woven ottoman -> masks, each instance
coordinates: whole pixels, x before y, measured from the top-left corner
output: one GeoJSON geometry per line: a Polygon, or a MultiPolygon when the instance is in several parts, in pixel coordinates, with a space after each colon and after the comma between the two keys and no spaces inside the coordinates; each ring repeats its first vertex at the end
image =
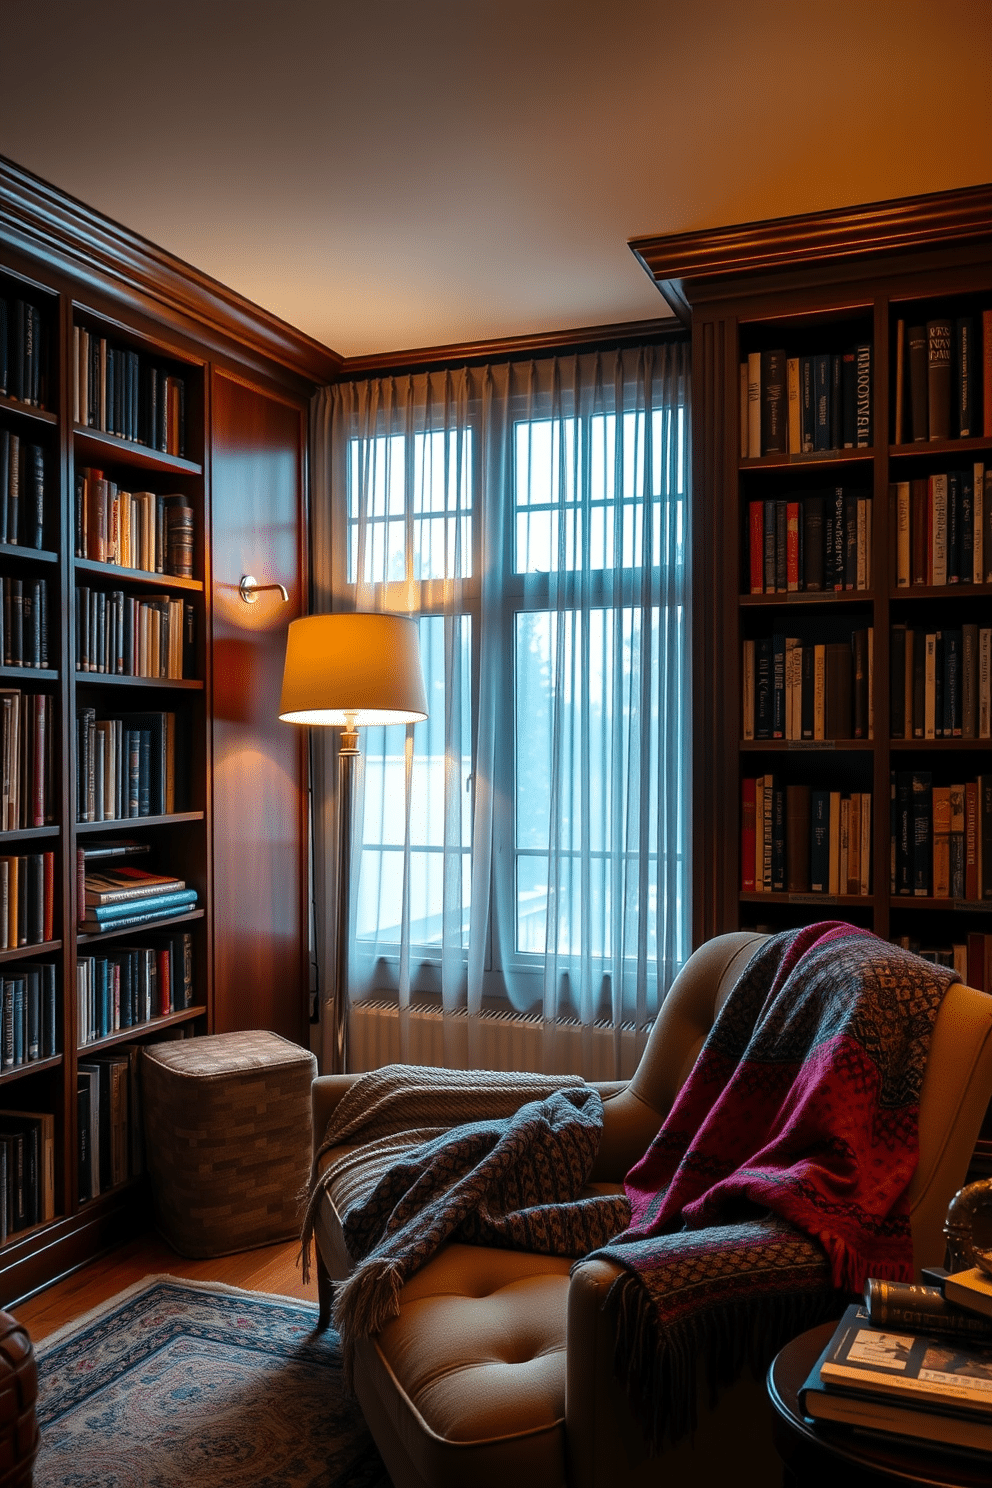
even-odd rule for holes
{"type": "Polygon", "coordinates": [[[315,1055],[269,1031],[244,1031],[148,1045],[143,1049],[141,1078],[146,1152],[157,1227],[177,1252],[188,1257],[214,1257],[294,1237],[299,1231],[299,1197],[308,1179],[311,1150],[311,1086],[317,1072],[315,1055]]]}

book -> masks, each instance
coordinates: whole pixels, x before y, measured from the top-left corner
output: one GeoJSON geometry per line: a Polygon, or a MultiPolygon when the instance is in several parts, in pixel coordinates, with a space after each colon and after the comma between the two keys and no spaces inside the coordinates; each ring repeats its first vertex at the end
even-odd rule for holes
{"type": "Polygon", "coordinates": [[[873,1327],[894,1327],[920,1332],[944,1334],[992,1344],[992,1318],[953,1304],[944,1295],[945,1275],[940,1286],[904,1283],[870,1278],[864,1290],[864,1306],[873,1327]]]}
{"type": "Polygon", "coordinates": [[[85,933],[96,933],[140,924],[146,921],[190,912],[197,905],[197,891],[193,889],[185,889],[172,893],[164,893],[140,899],[102,905],[88,905],[86,917],[79,923],[85,933]]]}
{"type": "Polygon", "coordinates": [[[786,377],[786,354],[784,350],[769,350],[761,353],[760,360],[761,394],[761,453],[766,454],[787,452],[788,411],[786,377]]]}
{"type": "Polygon", "coordinates": [[[831,448],[831,357],[827,352],[813,355],[813,397],[814,401],[813,442],[814,451],[825,451],[831,448]]]}
{"type": "Polygon", "coordinates": [[[947,1300],[976,1313],[992,1318],[992,1276],[980,1268],[974,1267],[950,1274],[944,1278],[943,1291],[947,1300]]]}
{"type": "Polygon", "coordinates": [[[166,893],[178,892],[186,888],[185,882],[173,876],[153,873],[131,866],[122,866],[84,874],[84,904],[92,906],[109,905],[124,902],[130,903],[166,893]]]}
{"type": "Polygon", "coordinates": [[[860,449],[871,448],[873,439],[872,418],[872,348],[870,343],[864,343],[856,347],[856,447],[860,449]]]}
{"type": "Polygon", "coordinates": [[[910,404],[910,420],[911,438],[913,442],[927,441],[929,437],[928,402],[927,330],[925,326],[911,326],[907,332],[907,342],[909,366],[910,404]]]}
{"type": "Polygon", "coordinates": [[[949,319],[939,318],[927,322],[927,390],[928,436],[931,441],[950,438],[952,324],[949,319]]]}
{"type": "Polygon", "coordinates": [[[762,410],[761,387],[761,352],[753,352],[748,355],[748,458],[756,458],[762,454],[762,410]]]}
{"type": "Polygon", "coordinates": [[[830,1387],[822,1378],[819,1360],[800,1389],[799,1398],[802,1410],[815,1421],[835,1422],[859,1430],[899,1440],[915,1440],[930,1447],[939,1446],[986,1452],[992,1450],[992,1423],[924,1405],[910,1405],[889,1395],[868,1390],[855,1394],[830,1387]]]}
{"type": "Polygon", "coordinates": [[[824,1388],[855,1395],[877,1395],[914,1406],[975,1416],[992,1426],[992,1347],[905,1331],[896,1332],[872,1326],[864,1305],[850,1304],[819,1362],[819,1376],[824,1388]]]}
{"type": "Polygon", "coordinates": [[[810,843],[811,809],[810,789],[809,785],[789,783],[786,788],[786,892],[806,894],[810,891],[810,843]]]}
{"type": "Polygon", "coordinates": [[[798,357],[789,357],[786,363],[787,413],[787,446],[790,454],[802,453],[802,430],[800,376],[800,361],[798,357]]]}

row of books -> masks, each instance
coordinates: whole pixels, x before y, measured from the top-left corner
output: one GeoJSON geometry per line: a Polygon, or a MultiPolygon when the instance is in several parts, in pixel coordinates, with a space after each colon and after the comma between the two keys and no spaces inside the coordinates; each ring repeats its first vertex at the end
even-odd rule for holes
{"type": "Polygon", "coordinates": [[[164,495],[148,491],[130,492],[122,490],[99,469],[81,467],[75,474],[75,556],[128,568],[191,578],[193,569],[194,524],[193,509],[183,493],[164,495]]]}
{"type": "Polygon", "coordinates": [[[896,895],[970,901],[992,899],[992,775],[979,775],[975,780],[947,785],[934,785],[931,771],[895,771],[890,772],[890,892],[896,895]]]}
{"type": "Polygon", "coordinates": [[[872,583],[872,500],[865,492],[836,486],[828,492],[797,493],[783,498],[753,500],[748,503],[748,578],[750,594],[868,590],[872,583]]]}
{"type": "Polygon", "coordinates": [[[185,453],[185,380],[154,362],[145,354],[112,343],[79,325],[74,327],[74,358],[73,421],[78,424],[104,431],[166,453],[182,457],[185,453]]]}
{"type": "Polygon", "coordinates": [[[56,1016],[56,965],[48,962],[25,962],[4,964],[0,981],[2,1009],[0,1016],[0,1064],[4,1070],[54,1057],[57,1051],[56,1016]]]}
{"type": "MultiPolygon", "coordinates": [[[[814,1420],[875,1435],[881,1440],[955,1449],[968,1453],[992,1454],[992,1278],[977,1266],[953,1273],[937,1267],[925,1269],[926,1285],[869,1279],[862,1302],[849,1305],[799,1392],[800,1406],[814,1420]]],[[[959,1459],[969,1479],[978,1482],[983,1470],[981,1459],[959,1459]]]]}
{"type": "Polygon", "coordinates": [[[992,672],[992,629],[969,623],[957,628],[931,631],[898,623],[890,628],[890,733],[893,738],[916,739],[964,738],[985,739],[992,736],[992,694],[989,689],[992,672]]]}
{"type": "Polygon", "coordinates": [[[992,310],[984,310],[981,316],[936,317],[925,322],[909,323],[902,318],[897,321],[895,373],[895,444],[954,438],[992,436],[992,379],[988,371],[992,356],[992,310]]]}
{"type": "Polygon", "coordinates": [[[743,779],[741,819],[741,886],[743,892],[780,892],[796,894],[865,895],[871,894],[871,792],[846,792],[812,788],[803,784],[784,784],[774,773],[743,779]]]}
{"type": "Polygon", "coordinates": [[[49,589],[47,579],[0,575],[0,654],[4,666],[49,668],[49,589]]]}
{"type": "Polygon", "coordinates": [[[853,631],[849,640],[809,644],[783,633],[743,641],[742,692],[743,739],[825,740],[873,738],[872,689],[873,629],[869,627],[853,631]]]}
{"type": "Polygon", "coordinates": [[[0,428],[0,543],[18,545],[36,549],[43,548],[45,490],[45,458],[43,448],[39,445],[25,441],[7,428],[0,428]]]}
{"type": "Polygon", "coordinates": [[[91,956],[81,956],[77,964],[78,1039],[80,1047],[122,1030],[138,1027],[155,1019],[193,1006],[192,957],[192,936],[187,932],[172,932],[152,937],[147,945],[128,947],[115,946],[112,952],[91,956]]]}
{"type": "Polygon", "coordinates": [[[171,712],[135,712],[98,720],[93,707],[82,707],[77,716],[76,800],[78,821],[108,821],[170,814],[177,809],[175,715],[171,712]]]}
{"type": "Polygon", "coordinates": [[[195,612],[193,604],[165,594],[138,598],[119,590],[107,591],[76,586],[75,666],[77,671],[172,679],[180,679],[191,674],[195,663],[195,612]]]}
{"type": "Polygon", "coordinates": [[[35,407],[45,407],[47,375],[47,364],[41,312],[38,307],[20,298],[8,299],[0,297],[0,393],[35,407]]]}
{"type": "Polygon", "coordinates": [[[42,852],[0,857],[0,949],[8,949],[51,941],[54,937],[54,852],[42,852]]]}
{"type": "Polygon", "coordinates": [[[50,1222],[55,1217],[55,1126],[53,1113],[0,1110],[0,1243],[5,1243],[9,1236],[37,1224],[50,1222]]]}
{"type": "Polygon", "coordinates": [[[977,462],[970,468],[894,484],[896,515],[896,583],[899,589],[915,585],[982,584],[992,582],[992,469],[986,471],[983,463],[977,462]]]}
{"type": "Polygon", "coordinates": [[[752,353],[740,365],[740,431],[742,459],[771,454],[795,454],[872,447],[872,346],[866,342],[838,353],[822,352],[790,356],[784,348],[752,353]]]}
{"type": "Polygon", "coordinates": [[[77,1177],[80,1202],[87,1202],[138,1175],[144,1170],[144,1151],[139,1078],[140,1045],[124,1044],[107,1053],[96,1054],[77,1065],[77,1177]]]}
{"type": "Polygon", "coordinates": [[[53,767],[53,747],[55,727],[55,700],[46,693],[25,693],[18,689],[5,688],[0,691],[0,830],[9,831],[39,827],[54,820],[57,795],[53,767]]]}

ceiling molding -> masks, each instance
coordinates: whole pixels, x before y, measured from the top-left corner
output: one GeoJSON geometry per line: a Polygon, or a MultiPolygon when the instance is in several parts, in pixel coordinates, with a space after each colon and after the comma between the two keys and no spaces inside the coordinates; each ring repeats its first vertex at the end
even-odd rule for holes
{"type": "Polygon", "coordinates": [[[158,307],[169,324],[190,320],[320,385],[338,377],[343,359],[336,353],[190,265],[0,156],[0,240],[40,261],[83,279],[105,296],[133,304],[136,295],[149,304],[149,314],[158,307]]]}
{"type": "Polygon", "coordinates": [[[953,191],[674,235],[637,237],[629,240],[629,247],[675,311],[683,317],[694,296],[690,287],[705,283],[708,292],[717,292],[723,283],[743,276],[801,268],[811,263],[853,261],[940,244],[962,245],[992,234],[992,185],[981,185],[953,191]]]}
{"type": "Polygon", "coordinates": [[[627,322],[482,341],[468,342],[343,359],[339,380],[397,371],[411,371],[476,362],[523,359],[559,351],[578,351],[642,342],[686,338],[685,326],[670,316],[645,321],[627,322]]]}

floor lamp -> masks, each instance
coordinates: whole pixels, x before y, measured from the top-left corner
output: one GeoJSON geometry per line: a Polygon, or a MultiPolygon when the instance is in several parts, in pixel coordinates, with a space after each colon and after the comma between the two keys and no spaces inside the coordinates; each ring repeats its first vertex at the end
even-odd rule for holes
{"type": "Polygon", "coordinates": [[[315,726],[337,726],[343,729],[339,745],[336,959],[331,1011],[334,1073],[346,1072],[350,913],[351,844],[355,767],[360,754],[357,729],[362,726],[417,722],[429,716],[420,659],[417,622],[410,618],[385,613],[316,614],[292,621],[289,627],[279,718],[287,722],[315,726]]]}

